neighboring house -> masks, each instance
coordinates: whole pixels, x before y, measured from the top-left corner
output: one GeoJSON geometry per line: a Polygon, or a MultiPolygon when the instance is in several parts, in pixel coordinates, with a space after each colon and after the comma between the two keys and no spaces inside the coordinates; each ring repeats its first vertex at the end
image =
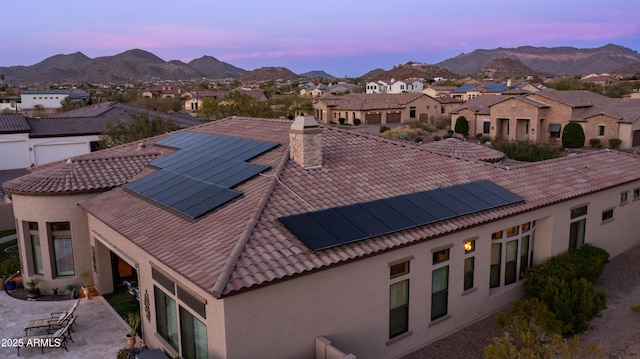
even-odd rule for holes
{"type": "Polygon", "coordinates": [[[468,83],[470,84],[465,84],[457,88],[450,93],[450,96],[462,102],[468,101],[482,95],[497,95],[501,94],[505,91],[509,90],[509,86],[507,86],[507,83],[483,83],[479,84],[473,83],[468,83]]]}
{"type": "Polygon", "coordinates": [[[62,102],[68,97],[72,103],[78,103],[84,105],[91,103],[91,96],[88,92],[77,90],[24,90],[20,92],[21,102],[20,109],[25,110],[33,109],[38,105],[39,105],[46,109],[56,109],[62,107],[62,102]]]}
{"type": "Polygon", "coordinates": [[[457,106],[460,102],[447,98],[432,98],[421,93],[379,94],[360,94],[353,93],[343,96],[327,96],[317,99],[313,105],[316,117],[322,123],[338,123],[340,118],[344,118],[346,123],[353,124],[355,119],[359,119],[363,125],[401,123],[411,120],[431,120],[443,116],[448,118],[451,109],[457,106]]]}
{"type": "Polygon", "coordinates": [[[0,112],[8,111],[12,111],[16,112],[19,111],[21,103],[20,104],[21,98],[20,96],[6,96],[2,98],[0,98],[0,112]]]}
{"type": "MultiPolygon", "coordinates": [[[[190,93],[190,97],[186,99],[184,103],[184,110],[189,112],[193,112],[197,111],[202,108],[202,106],[205,100],[212,100],[223,99],[229,95],[232,91],[194,91],[190,93]]],[[[233,91],[236,91],[243,92],[255,100],[260,101],[267,101],[267,98],[263,90],[259,89],[237,89],[233,91]]]]}
{"type": "Polygon", "coordinates": [[[189,95],[182,87],[174,85],[158,85],[150,88],[142,93],[142,97],[149,98],[161,98],[159,99],[168,98],[175,98],[179,99],[189,95]]]}
{"type": "Polygon", "coordinates": [[[367,82],[365,86],[365,93],[368,94],[375,94],[386,93],[388,89],[389,85],[389,84],[383,81],[374,81],[372,82],[367,82]]]}
{"type": "Polygon", "coordinates": [[[464,116],[469,122],[470,134],[483,134],[495,139],[501,139],[513,141],[530,141],[536,143],[560,143],[562,129],[570,122],[580,123],[585,133],[585,144],[588,145],[591,139],[598,139],[603,146],[607,147],[610,139],[621,139],[621,148],[629,149],[640,145],[640,100],[611,98],[588,91],[559,91],[551,89],[546,89],[525,95],[502,95],[476,98],[453,110],[451,121],[453,127],[458,116],[464,116]]]}
{"type": "Polygon", "coordinates": [[[234,117],[133,143],[55,163],[3,184],[13,201],[23,281],[39,278],[42,291],[78,283],[81,272],[90,272],[99,293],[108,294],[125,279],[138,283],[144,345],[161,349],[171,357],[214,358],[315,358],[315,339],[324,336],[343,352],[367,359],[400,357],[500,310],[524,294],[522,273],[528,268],[585,243],[604,248],[614,257],[639,244],[637,214],[640,209],[640,157],[616,151],[596,151],[511,168],[433,151],[411,143],[319,125],[309,116],[292,121],[234,117]]]}
{"type": "MultiPolygon", "coordinates": [[[[42,164],[65,159],[98,150],[99,135],[105,130],[107,123],[114,123],[119,120],[125,122],[131,121],[130,114],[148,111],[133,106],[112,102],[107,102],[70,111],[43,118],[32,118],[26,117],[21,114],[0,114],[0,153],[12,155],[10,156],[0,156],[0,170],[27,168],[42,164]]],[[[149,111],[150,116],[170,119],[180,127],[185,128],[202,123],[201,121],[153,111],[149,111]]]]}
{"type": "Polygon", "coordinates": [[[450,96],[451,92],[455,90],[457,88],[454,86],[440,86],[428,85],[423,88],[422,92],[427,95],[433,97],[450,96]]]}
{"type": "Polygon", "coordinates": [[[584,84],[592,84],[602,86],[607,86],[619,82],[619,79],[615,76],[609,74],[603,73],[605,74],[593,74],[587,75],[581,78],[580,82],[584,84]]]}
{"type": "Polygon", "coordinates": [[[395,94],[407,92],[416,93],[422,92],[424,86],[421,81],[412,79],[404,81],[392,79],[388,82],[382,81],[370,82],[366,83],[365,93],[369,94],[382,93],[390,93],[395,94]]]}

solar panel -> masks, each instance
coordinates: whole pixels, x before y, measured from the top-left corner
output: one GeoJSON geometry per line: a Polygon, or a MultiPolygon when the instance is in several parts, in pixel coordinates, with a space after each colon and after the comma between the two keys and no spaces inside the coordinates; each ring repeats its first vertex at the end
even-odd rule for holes
{"type": "Polygon", "coordinates": [[[125,185],[126,188],[154,202],[177,211],[191,218],[197,218],[228,202],[241,195],[241,192],[230,189],[269,168],[268,166],[245,162],[277,146],[277,143],[252,140],[234,137],[182,131],[155,143],[157,144],[178,149],[178,151],[149,163],[161,169],[134,182],[125,185]]]}
{"type": "Polygon", "coordinates": [[[488,180],[473,182],[366,202],[300,214],[280,217],[280,221],[308,247],[312,250],[320,250],[410,228],[428,224],[468,214],[521,202],[523,198],[488,180]]]}

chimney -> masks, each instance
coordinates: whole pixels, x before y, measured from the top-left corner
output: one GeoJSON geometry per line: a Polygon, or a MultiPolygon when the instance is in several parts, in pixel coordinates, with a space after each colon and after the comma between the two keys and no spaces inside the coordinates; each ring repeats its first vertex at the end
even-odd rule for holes
{"type": "Polygon", "coordinates": [[[301,166],[305,169],[314,169],[322,167],[322,152],[321,129],[313,116],[297,116],[294,121],[289,131],[290,137],[290,158],[297,162],[301,166]]]}

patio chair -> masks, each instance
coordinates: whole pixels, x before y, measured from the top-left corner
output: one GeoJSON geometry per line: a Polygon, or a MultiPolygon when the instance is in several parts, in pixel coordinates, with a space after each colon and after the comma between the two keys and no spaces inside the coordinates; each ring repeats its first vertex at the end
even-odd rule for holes
{"type": "Polygon", "coordinates": [[[64,348],[68,353],[67,342],[69,341],[73,342],[71,335],[72,330],[71,329],[77,317],[74,316],[62,327],[56,330],[56,332],[42,335],[25,336],[19,339],[17,349],[18,356],[20,356],[20,347],[41,347],[41,354],[45,353],[43,348],[47,347],[54,348],[59,347],[64,348]]]}
{"type": "Polygon", "coordinates": [[[69,310],[61,312],[56,312],[50,313],[50,318],[44,318],[31,320],[26,323],[24,327],[25,335],[28,335],[28,331],[33,329],[46,328],[48,333],[53,329],[63,327],[73,318],[80,301],[76,300],[73,305],[69,310]]]}

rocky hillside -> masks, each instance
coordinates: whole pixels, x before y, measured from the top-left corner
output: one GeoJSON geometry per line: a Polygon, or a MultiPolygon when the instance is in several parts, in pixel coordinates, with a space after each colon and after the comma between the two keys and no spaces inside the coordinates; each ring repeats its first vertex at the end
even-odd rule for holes
{"type": "Polygon", "coordinates": [[[639,61],[617,69],[613,71],[614,74],[618,74],[631,75],[640,74],[640,61],[639,61]]]}
{"type": "Polygon", "coordinates": [[[531,69],[518,60],[509,58],[496,58],[481,69],[473,74],[472,77],[479,79],[490,79],[499,80],[511,78],[525,78],[528,76],[539,76],[543,77],[547,74],[540,73],[531,69]]]}
{"type": "Polygon", "coordinates": [[[274,80],[290,80],[294,81],[300,78],[300,76],[287,69],[283,67],[264,67],[251,71],[242,76],[241,80],[246,81],[252,81],[256,82],[274,80]]]}
{"type": "Polygon", "coordinates": [[[514,48],[499,48],[491,50],[476,50],[467,54],[462,54],[436,64],[438,66],[460,75],[466,75],[473,74],[489,64],[495,58],[507,58],[516,59],[533,70],[542,73],[547,73],[555,75],[572,75],[611,72],[621,67],[640,61],[640,53],[625,47],[610,44],[602,47],[589,49],[580,49],[572,47],[555,47],[551,48],[526,46],[514,48]]]}
{"type": "Polygon", "coordinates": [[[402,80],[410,78],[415,78],[432,79],[435,77],[443,77],[447,79],[457,78],[461,77],[445,69],[433,65],[409,62],[407,64],[396,66],[392,69],[387,71],[376,69],[378,70],[371,71],[361,77],[364,79],[371,80],[387,80],[391,79],[402,80]]]}
{"type": "Polygon", "coordinates": [[[233,78],[240,77],[247,73],[247,71],[229,64],[221,61],[211,56],[203,56],[189,62],[188,65],[192,68],[205,76],[215,78],[233,78]]]}
{"type": "Polygon", "coordinates": [[[336,77],[329,74],[324,71],[318,70],[313,70],[315,71],[304,72],[306,73],[302,73],[298,76],[314,79],[318,78],[325,79],[336,78],[336,77]]]}

